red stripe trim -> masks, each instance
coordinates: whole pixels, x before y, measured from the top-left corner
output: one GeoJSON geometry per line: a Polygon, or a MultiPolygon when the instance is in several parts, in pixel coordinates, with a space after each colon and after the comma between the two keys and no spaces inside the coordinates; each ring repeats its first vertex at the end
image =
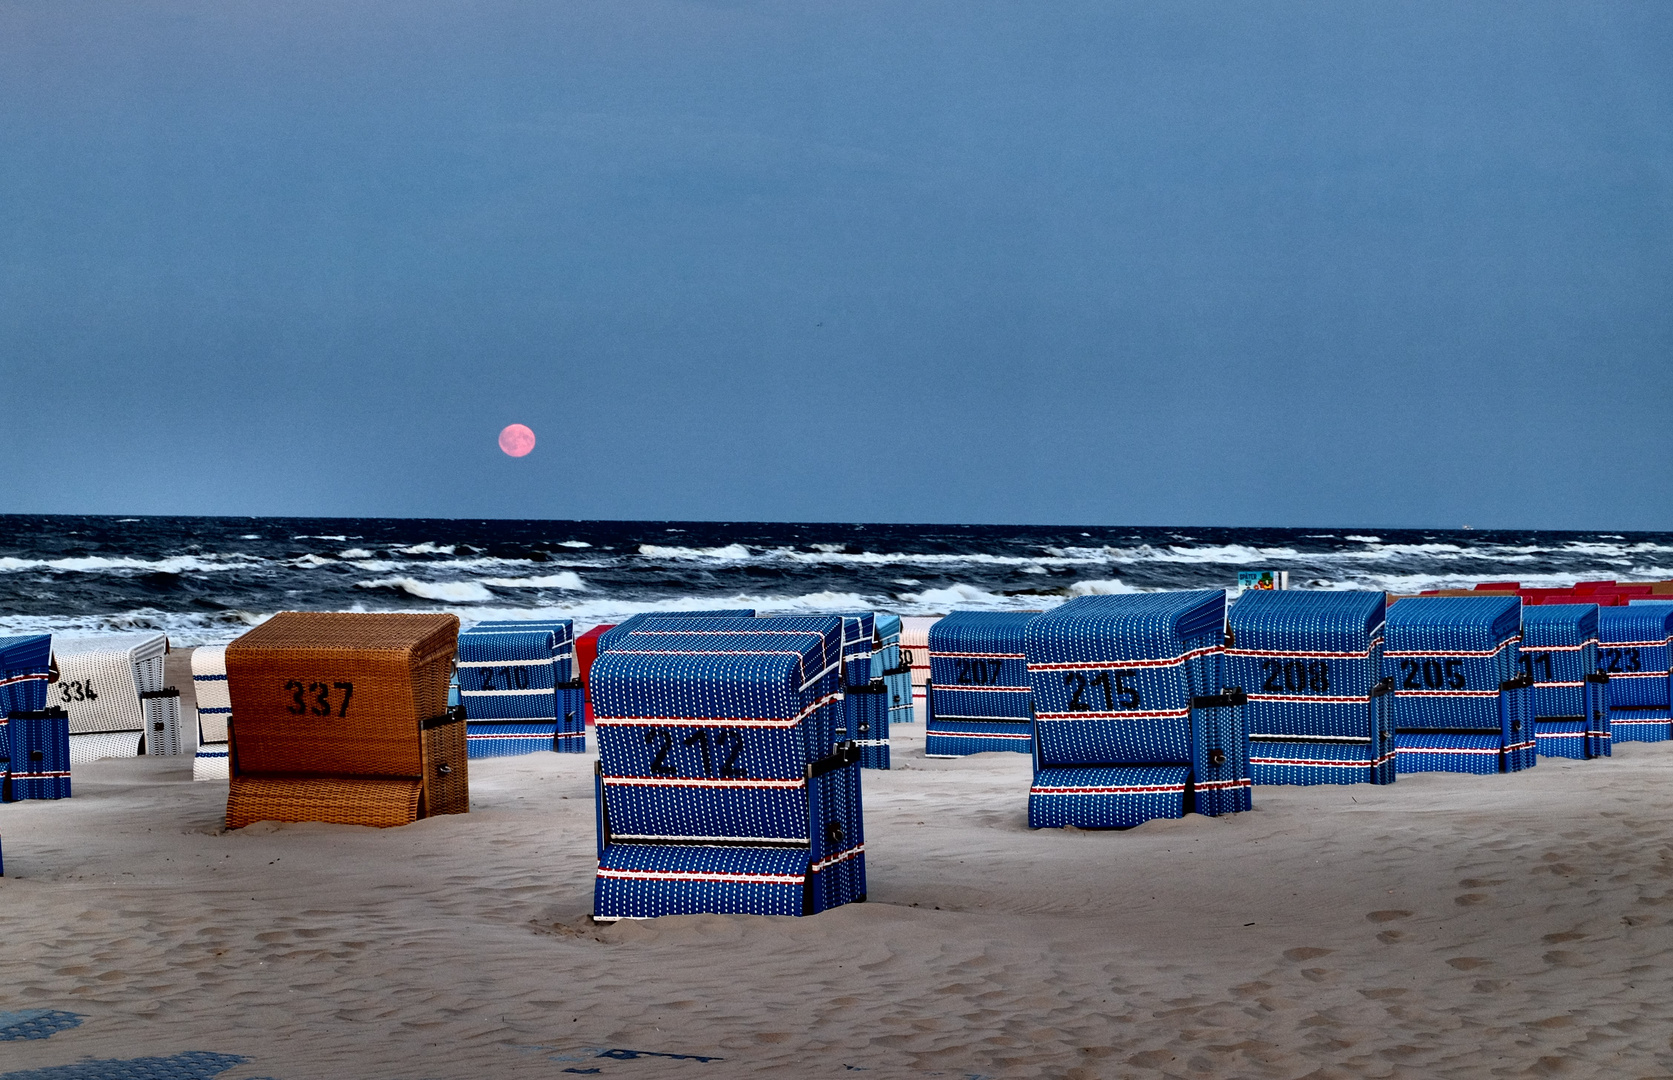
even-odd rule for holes
{"type": "Polygon", "coordinates": [[[1029,671],[1082,670],[1140,668],[1162,668],[1179,666],[1191,659],[1224,651],[1223,646],[1212,646],[1190,651],[1176,658],[1152,659],[1115,659],[1095,661],[1029,664],[1029,671]]]}
{"type": "Polygon", "coordinates": [[[691,872],[683,871],[642,871],[610,869],[600,867],[597,872],[598,878],[646,881],[802,885],[805,879],[802,875],[691,872]]]}
{"type": "Polygon", "coordinates": [[[1092,712],[1038,713],[1036,719],[1043,722],[1050,721],[1084,720],[1089,719],[1170,719],[1187,717],[1190,711],[1188,707],[1179,710],[1157,711],[1092,712]]]}
{"type": "Polygon", "coordinates": [[[1015,660],[1026,659],[1026,654],[969,652],[951,652],[933,651],[929,654],[932,661],[937,658],[947,659],[952,658],[969,658],[1015,660]]]}
{"type": "Polygon", "coordinates": [[[704,788],[800,789],[806,785],[806,778],[784,779],[708,779],[688,778],[605,776],[601,781],[607,786],[685,787],[704,788]]]}
{"type": "Polygon", "coordinates": [[[1513,635],[1490,651],[1470,650],[1422,651],[1385,650],[1383,655],[1387,658],[1412,658],[1493,657],[1510,645],[1520,640],[1520,635],[1513,635]]]}
{"type": "Polygon", "coordinates": [[[1407,690],[1398,688],[1394,691],[1397,696],[1412,697],[1495,697],[1501,692],[1497,690],[1407,690]]]}
{"type": "Polygon", "coordinates": [[[793,718],[736,718],[714,717],[613,717],[594,715],[595,726],[700,726],[717,727],[731,726],[785,728],[793,727],[822,708],[842,699],[841,692],[834,692],[814,702],[793,718]]]}
{"type": "Polygon", "coordinates": [[[1260,650],[1251,649],[1229,648],[1225,649],[1225,655],[1240,657],[1315,658],[1368,659],[1381,639],[1377,639],[1364,652],[1348,651],[1260,650]]]}
{"type": "Polygon", "coordinates": [[[1030,790],[1030,794],[1057,795],[1153,794],[1184,793],[1185,784],[1177,785],[1133,785],[1111,786],[1059,787],[1033,786],[1030,790]]]}
{"type": "Polygon", "coordinates": [[[810,871],[817,873],[833,865],[850,860],[864,853],[865,847],[864,842],[831,856],[813,863],[810,871]]]}

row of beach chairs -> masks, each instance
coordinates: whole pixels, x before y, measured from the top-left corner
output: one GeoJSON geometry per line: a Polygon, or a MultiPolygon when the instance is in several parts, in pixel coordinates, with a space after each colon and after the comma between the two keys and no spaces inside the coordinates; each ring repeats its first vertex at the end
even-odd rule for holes
{"type": "MultiPolygon", "coordinates": [[[[229,780],[228,827],[265,819],[392,825],[468,809],[468,760],[507,752],[579,749],[589,706],[598,740],[596,917],[607,919],[712,911],[806,914],[865,898],[861,768],[888,766],[888,730],[895,715],[911,716],[915,640],[926,654],[926,748],[952,753],[1023,748],[1035,759],[1028,803],[1031,826],[1121,827],[1194,811],[1215,816],[1249,809],[1256,783],[1386,783],[1409,771],[1515,772],[1535,765],[1539,754],[1586,758],[1609,754],[1616,703],[1642,725],[1635,738],[1673,735],[1668,669],[1673,603],[1524,605],[1517,595],[1407,597],[1390,608],[1382,593],[1254,591],[1228,607],[1223,590],[1077,598],[1048,613],[957,613],[919,628],[876,614],[758,618],[749,610],[643,615],[592,635],[581,651],[567,623],[480,624],[461,634],[453,616],[283,613],[226,647],[193,654],[202,752],[217,747],[229,780]]],[[[69,779],[69,714],[48,702],[54,650],[46,637],[0,639],[0,701],[8,718],[8,794],[69,779]]]]}

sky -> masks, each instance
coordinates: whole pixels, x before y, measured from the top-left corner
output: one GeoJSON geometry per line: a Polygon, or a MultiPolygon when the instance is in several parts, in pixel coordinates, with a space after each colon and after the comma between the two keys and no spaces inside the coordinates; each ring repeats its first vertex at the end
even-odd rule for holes
{"type": "Polygon", "coordinates": [[[1211,525],[1673,529],[1673,5],[1658,3],[917,2],[569,0],[0,0],[0,512],[1211,525]],[[521,460],[500,453],[495,438],[511,422],[534,429],[539,446],[521,460]]]}

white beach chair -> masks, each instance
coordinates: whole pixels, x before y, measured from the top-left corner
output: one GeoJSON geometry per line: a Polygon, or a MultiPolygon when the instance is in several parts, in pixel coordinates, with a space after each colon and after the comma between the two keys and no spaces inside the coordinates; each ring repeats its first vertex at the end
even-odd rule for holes
{"type": "Polygon", "coordinates": [[[191,662],[197,704],[198,744],[193,765],[193,780],[229,780],[228,723],[231,716],[231,704],[226,675],[225,645],[200,647],[193,650],[191,662]]]}
{"type": "Polygon", "coordinates": [[[58,679],[49,689],[49,705],[63,708],[69,716],[71,766],[107,757],[137,757],[147,724],[141,694],[163,690],[165,657],[168,650],[167,637],[160,633],[134,633],[79,637],[54,637],[53,650],[58,679]]]}

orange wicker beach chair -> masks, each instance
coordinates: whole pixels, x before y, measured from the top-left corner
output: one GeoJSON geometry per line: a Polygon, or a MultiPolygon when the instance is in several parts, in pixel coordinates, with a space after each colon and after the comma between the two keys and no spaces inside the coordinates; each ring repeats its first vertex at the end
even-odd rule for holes
{"type": "Polygon", "coordinates": [[[235,829],[259,820],[314,821],[375,826],[403,825],[424,816],[468,812],[468,770],[464,714],[446,705],[460,621],[452,615],[283,612],[234,641],[226,650],[226,673],[233,717],[229,725],[230,786],[226,826],[235,829]]]}

